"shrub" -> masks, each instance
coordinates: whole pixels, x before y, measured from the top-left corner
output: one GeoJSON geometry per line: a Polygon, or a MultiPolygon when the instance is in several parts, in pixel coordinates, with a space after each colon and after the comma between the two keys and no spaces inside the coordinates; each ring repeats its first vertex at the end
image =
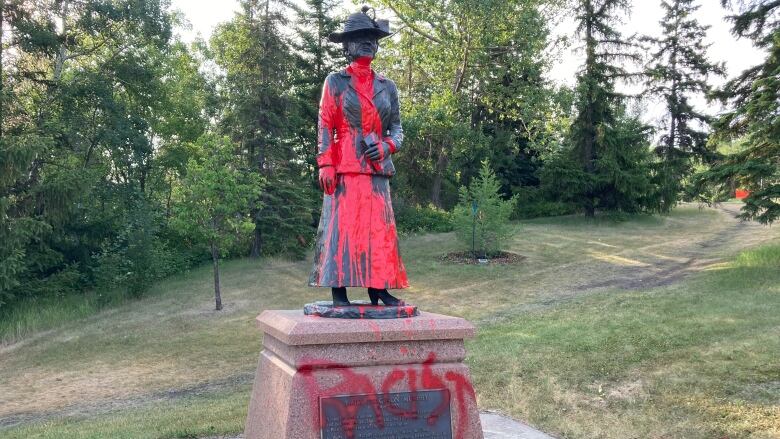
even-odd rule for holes
{"type": "Polygon", "coordinates": [[[429,204],[428,206],[422,206],[418,205],[402,207],[396,214],[396,221],[397,229],[402,233],[441,232],[449,232],[453,230],[453,220],[452,213],[429,204]]]}
{"type": "Polygon", "coordinates": [[[509,200],[502,199],[500,195],[500,184],[495,174],[486,162],[484,162],[478,177],[472,181],[469,187],[461,187],[459,193],[459,202],[453,212],[455,231],[458,239],[479,256],[489,256],[497,254],[501,248],[513,234],[513,227],[508,220],[517,201],[516,195],[509,200]]]}
{"type": "Polygon", "coordinates": [[[525,204],[519,202],[516,206],[514,214],[514,218],[521,219],[526,219],[544,217],[550,217],[568,215],[573,214],[578,212],[578,207],[572,204],[558,201],[550,201],[543,200],[525,204]]]}
{"type": "Polygon", "coordinates": [[[579,207],[575,204],[546,198],[544,192],[535,187],[521,187],[517,192],[517,202],[514,207],[512,219],[526,219],[542,217],[547,217],[567,215],[577,213],[579,207]]]}

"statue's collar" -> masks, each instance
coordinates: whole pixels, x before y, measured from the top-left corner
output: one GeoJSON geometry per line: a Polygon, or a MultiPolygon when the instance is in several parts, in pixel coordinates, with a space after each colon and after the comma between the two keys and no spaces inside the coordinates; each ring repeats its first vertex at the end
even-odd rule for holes
{"type": "MultiPolygon", "coordinates": [[[[385,82],[386,80],[385,76],[379,73],[375,72],[375,79],[381,82],[385,82]]],[[[351,78],[352,75],[349,74],[346,70],[347,69],[343,69],[339,71],[339,74],[343,77],[347,78],[351,78]]]]}

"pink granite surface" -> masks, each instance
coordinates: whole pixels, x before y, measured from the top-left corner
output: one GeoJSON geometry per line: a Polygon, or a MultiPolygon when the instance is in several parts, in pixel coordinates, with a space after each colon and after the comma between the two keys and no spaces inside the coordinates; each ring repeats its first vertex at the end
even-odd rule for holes
{"type": "Polygon", "coordinates": [[[264,349],[260,356],[245,431],[246,439],[320,439],[319,397],[367,394],[381,396],[390,392],[414,392],[420,390],[448,389],[450,393],[450,407],[453,439],[483,439],[475,393],[471,386],[468,368],[461,362],[466,354],[462,338],[474,336],[474,327],[463,319],[428,313],[409,319],[375,321],[343,320],[304,317],[301,311],[266,311],[257,318],[259,326],[267,331],[264,337],[264,349]]]}
{"type": "Polygon", "coordinates": [[[336,363],[345,367],[412,364],[421,364],[433,356],[437,362],[462,362],[466,354],[463,340],[457,339],[407,341],[326,344],[310,345],[287,345],[267,333],[262,340],[265,350],[272,352],[286,363],[297,369],[304,368],[318,368],[318,362],[336,363]]]}
{"type": "Polygon", "coordinates": [[[474,326],[465,319],[432,313],[422,312],[416,317],[396,319],[336,319],[304,315],[302,310],[266,310],[258,316],[256,320],[259,329],[289,345],[296,345],[390,341],[458,339],[472,338],[474,334],[474,326]]]}

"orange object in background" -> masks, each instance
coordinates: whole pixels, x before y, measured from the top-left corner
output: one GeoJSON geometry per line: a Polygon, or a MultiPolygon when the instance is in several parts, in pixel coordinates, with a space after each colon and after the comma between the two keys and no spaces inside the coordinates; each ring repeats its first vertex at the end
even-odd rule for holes
{"type": "Polygon", "coordinates": [[[748,197],[750,193],[748,190],[742,189],[736,189],[735,193],[735,197],[738,199],[744,199],[748,197]]]}

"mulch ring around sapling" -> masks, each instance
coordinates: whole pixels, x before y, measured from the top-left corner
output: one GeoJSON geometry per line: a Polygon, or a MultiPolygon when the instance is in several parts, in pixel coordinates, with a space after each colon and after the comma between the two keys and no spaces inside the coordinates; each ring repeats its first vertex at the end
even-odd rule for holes
{"type": "Polygon", "coordinates": [[[451,252],[444,255],[439,259],[445,262],[474,265],[508,265],[519,264],[527,258],[525,256],[514,253],[501,251],[485,255],[478,253],[476,255],[470,251],[462,251],[458,252],[451,252]]]}

